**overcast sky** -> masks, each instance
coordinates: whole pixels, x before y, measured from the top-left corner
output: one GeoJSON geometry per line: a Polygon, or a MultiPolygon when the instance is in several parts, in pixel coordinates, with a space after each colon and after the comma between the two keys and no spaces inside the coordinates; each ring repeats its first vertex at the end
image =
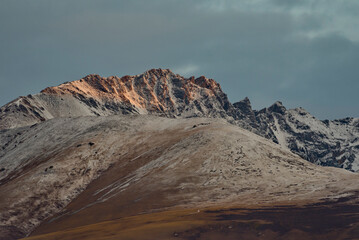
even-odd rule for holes
{"type": "Polygon", "coordinates": [[[151,68],[168,68],[187,77],[205,75],[219,82],[231,101],[235,103],[248,95],[255,109],[266,107],[279,99],[288,109],[301,106],[320,119],[352,117],[359,117],[359,0],[195,0],[97,0],[0,0],[0,106],[21,95],[38,92],[43,88],[78,79],[92,73],[108,76],[115,75],[121,76],[139,74],[151,68]]]}

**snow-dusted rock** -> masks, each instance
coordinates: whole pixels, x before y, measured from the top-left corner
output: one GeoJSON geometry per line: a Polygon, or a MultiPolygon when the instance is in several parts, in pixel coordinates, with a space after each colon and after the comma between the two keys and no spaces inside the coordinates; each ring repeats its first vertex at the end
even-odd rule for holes
{"type": "Polygon", "coordinates": [[[155,114],[170,117],[219,117],[229,119],[228,112],[232,111],[232,106],[218,84],[214,80],[203,77],[195,78],[185,78],[168,70],[158,69],[152,69],[142,74],[134,76],[114,77],[103,78],[98,75],[89,75],[79,80],[62,84],[56,87],[49,87],[43,90],[38,94],[21,97],[0,108],[0,129],[5,129],[26,126],[53,118],[87,116],[103,116],[134,113],[141,114],[155,114]]]}
{"type": "Polygon", "coordinates": [[[272,140],[288,148],[310,162],[325,166],[333,166],[355,171],[359,171],[359,119],[351,118],[330,121],[326,120],[322,121],[317,119],[302,108],[286,110],[283,105],[277,102],[269,108],[256,112],[256,117],[258,124],[264,126],[263,129],[267,129],[267,132],[273,132],[272,140]]]}

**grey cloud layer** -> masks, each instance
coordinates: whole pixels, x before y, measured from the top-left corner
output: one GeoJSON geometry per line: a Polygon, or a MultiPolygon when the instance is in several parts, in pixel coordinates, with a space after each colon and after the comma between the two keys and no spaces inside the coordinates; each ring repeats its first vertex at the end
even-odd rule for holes
{"type": "Polygon", "coordinates": [[[188,1],[184,0],[124,1],[95,1],[91,0],[65,1],[11,1],[5,0],[0,3],[0,34],[1,38],[0,73],[0,104],[2,105],[19,95],[35,92],[49,85],[56,85],[65,81],[77,79],[91,73],[97,73],[105,76],[114,75],[137,74],[154,67],[170,68],[184,75],[205,75],[213,78],[220,82],[232,101],[237,101],[248,95],[256,108],[264,107],[277,100],[281,100],[289,107],[302,106],[320,118],[338,118],[348,116],[359,116],[358,95],[359,86],[358,75],[359,49],[358,20],[359,2],[348,0],[308,1],[261,0],[241,1],[188,1]]]}

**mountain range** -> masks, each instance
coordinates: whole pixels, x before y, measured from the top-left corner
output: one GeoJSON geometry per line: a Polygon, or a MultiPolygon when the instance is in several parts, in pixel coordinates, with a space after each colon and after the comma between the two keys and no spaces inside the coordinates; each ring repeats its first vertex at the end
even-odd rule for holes
{"type": "Polygon", "coordinates": [[[236,239],[245,237],[249,239],[351,239],[359,235],[358,175],[359,153],[359,119],[350,118],[330,121],[318,120],[303,109],[286,109],[280,101],[260,111],[253,110],[248,98],[232,104],[217,82],[202,76],[186,78],[165,69],[152,69],[140,75],[104,78],[97,75],[89,75],[79,80],[44,89],[37,94],[20,97],[0,108],[0,239],[119,239],[236,239]]]}
{"type": "Polygon", "coordinates": [[[353,171],[359,171],[359,118],[347,118],[336,120],[319,120],[302,108],[286,109],[279,100],[271,106],[258,111],[252,109],[251,104],[248,98],[232,104],[217,82],[204,76],[185,78],[166,69],[152,69],[140,75],[119,77],[114,76],[106,78],[95,75],[89,75],[79,80],[65,83],[55,87],[49,87],[43,90],[38,94],[20,97],[0,108],[0,129],[5,129],[31,125],[54,118],[65,117],[94,116],[106,116],[122,114],[148,114],[176,118],[202,117],[211,118],[222,118],[233,124],[251,131],[289,149],[303,158],[318,165],[338,167],[353,171]]]}

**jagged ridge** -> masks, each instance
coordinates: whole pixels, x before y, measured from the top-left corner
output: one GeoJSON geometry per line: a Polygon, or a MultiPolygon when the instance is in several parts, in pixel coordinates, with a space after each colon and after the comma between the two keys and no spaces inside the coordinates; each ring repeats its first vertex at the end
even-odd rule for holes
{"type": "Polygon", "coordinates": [[[101,77],[98,75],[89,75],[79,80],[62,84],[56,87],[49,87],[43,90],[38,94],[19,98],[0,108],[0,129],[12,128],[16,127],[29,125],[54,118],[63,117],[73,117],[93,115],[104,116],[118,114],[138,113],[143,114],[158,114],[163,116],[172,117],[180,116],[185,117],[207,116],[227,118],[232,106],[221,89],[220,85],[213,80],[202,76],[198,78],[185,78],[168,70],[158,69],[152,69],[140,75],[132,76],[125,76],[121,78],[113,76],[106,78],[101,77]]]}
{"type": "Polygon", "coordinates": [[[317,119],[302,108],[299,108],[287,110],[279,100],[271,106],[258,111],[252,110],[249,99],[233,104],[241,114],[241,121],[248,125],[257,133],[268,138],[277,143],[288,148],[310,162],[325,166],[333,166],[355,171],[359,171],[359,119],[349,118],[331,121],[327,120],[321,121],[317,119]]]}

